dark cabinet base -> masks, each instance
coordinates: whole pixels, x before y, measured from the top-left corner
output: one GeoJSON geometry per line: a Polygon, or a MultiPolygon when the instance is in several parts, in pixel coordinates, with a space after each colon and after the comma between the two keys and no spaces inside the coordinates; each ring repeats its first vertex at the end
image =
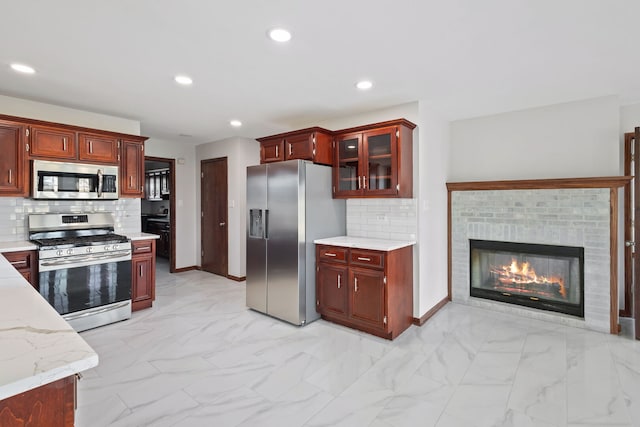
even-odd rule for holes
{"type": "Polygon", "coordinates": [[[57,381],[0,401],[0,426],[7,427],[42,426],[53,427],[74,427],[76,377],[73,375],[57,381]]]}

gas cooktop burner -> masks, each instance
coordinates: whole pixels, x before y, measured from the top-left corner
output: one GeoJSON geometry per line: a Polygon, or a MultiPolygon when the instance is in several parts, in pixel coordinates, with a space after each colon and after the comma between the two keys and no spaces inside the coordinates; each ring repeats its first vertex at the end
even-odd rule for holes
{"type": "Polygon", "coordinates": [[[32,241],[44,248],[61,248],[85,246],[110,244],[117,243],[122,243],[128,241],[127,237],[121,235],[110,233],[112,234],[108,234],[85,236],[59,237],[60,238],[47,238],[33,239],[32,241]]]}

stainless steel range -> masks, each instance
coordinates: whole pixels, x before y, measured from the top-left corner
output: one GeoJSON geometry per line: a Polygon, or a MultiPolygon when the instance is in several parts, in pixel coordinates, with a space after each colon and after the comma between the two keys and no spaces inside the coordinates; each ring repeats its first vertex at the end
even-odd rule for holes
{"type": "Polygon", "coordinates": [[[76,331],[82,331],[126,319],[131,318],[131,241],[126,237],[114,233],[114,217],[110,212],[79,214],[33,214],[28,217],[29,239],[38,245],[39,287],[41,295],[67,320],[76,331]]]}

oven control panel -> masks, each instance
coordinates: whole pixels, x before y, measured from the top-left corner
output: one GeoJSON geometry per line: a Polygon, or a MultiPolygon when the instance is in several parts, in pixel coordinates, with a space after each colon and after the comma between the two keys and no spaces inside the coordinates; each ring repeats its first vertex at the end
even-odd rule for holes
{"type": "Polygon", "coordinates": [[[114,244],[79,246],[62,249],[41,249],[39,252],[39,259],[45,259],[85,255],[90,255],[105,254],[117,252],[130,251],[131,249],[131,241],[114,244]]]}

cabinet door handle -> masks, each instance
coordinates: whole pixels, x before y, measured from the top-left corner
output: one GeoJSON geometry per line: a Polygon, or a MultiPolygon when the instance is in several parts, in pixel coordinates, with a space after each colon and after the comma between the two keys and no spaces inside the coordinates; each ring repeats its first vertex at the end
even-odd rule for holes
{"type": "Polygon", "coordinates": [[[219,225],[220,226],[222,227],[226,225],[226,222],[220,222],[219,225]]]}
{"type": "Polygon", "coordinates": [[[275,157],[278,158],[279,156],[279,152],[278,148],[279,148],[276,144],[275,149],[275,157]]]}
{"type": "Polygon", "coordinates": [[[8,183],[11,184],[12,184],[12,169],[9,169],[8,172],[8,183]]]}
{"type": "Polygon", "coordinates": [[[292,144],[289,144],[289,156],[293,155],[292,154],[292,144]]]}
{"type": "Polygon", "coordinates": [[[339,273],[337,276],[337,288],[340,289],[341,287],[341,276],[339,273]]]}
{"type": "Polygon", "coordinates": [[[133,188],[133,176],[130,176],[130,183],[129,187],[132,188],[133,188]]]}
{"type": "Polygon", "coordinates": [[[362,188],[361,177],[362,176],[358,176],[358,189],[361,189],[362,188]]]}
{"type": "Polygon", "coordinates": [[[357,259],[361,261],[371,261],[371,258],[363,257],[358,257],[357,259]]]}
{"type": "Polygon", "coordinates": [[[354,279],[354,292],[358,292],[358,281],[356,276],[354,279]]]}
{"type": "Polygon", "coordinates": [[[325,252],[325,256],[334,257],[338,256],[334,253],[331,253],[327,252],[326,254],[325,252]]]}
{"type": "Polygon", "coordinates": [[[366,191],[367,187],[367,181],[365,176],[363,176],[363,189],[365,189],[366,191]]]}
{"type": "Polygon", "coordinates": [[[143,264],[140,264],[139,267],[139,276],[142,277],[143,275],[143,264]]]}
{"type": "Polygon", "coordinates": [[[63,151],[67,151],[67,138],[65,137],[63,137],[63,151]]]}
{"type": "Polygon", "coordinates": [[[93,154],[93,145],[91,139],[89,142],[89,153],[92,154],[93,154]]]}

